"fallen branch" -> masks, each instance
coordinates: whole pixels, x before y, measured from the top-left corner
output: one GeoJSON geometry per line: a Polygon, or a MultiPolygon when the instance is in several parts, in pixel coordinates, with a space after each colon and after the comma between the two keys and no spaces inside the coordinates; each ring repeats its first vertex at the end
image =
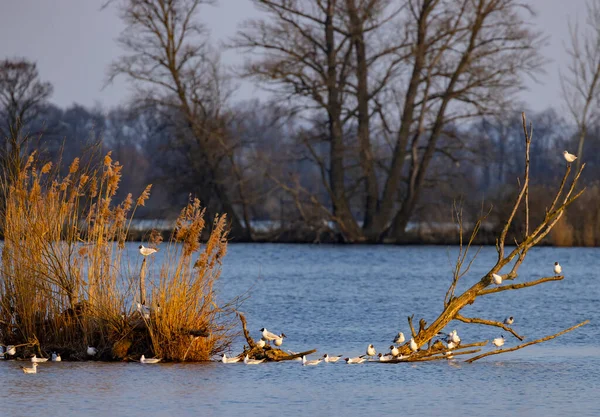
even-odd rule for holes
{"type": "Polygon", "coordinates": [[[457,320],[466,323],[470,323],[479,324],[498,327],[510,333],[518,339],[522,341],[525,338],[517,333],[511,328],[507,326],[503,323],[496,321],[488,320],[477,318],[473,318],[465,317],[459,314],[454,318],[457,320]]]}
{"type": "Polygon", "coordinates": [[[531,281],[523,283],[507,285],[500,286],[486,289],[479,291],[478,295],[484,295],[501,292],[509,290],[514,290],[538,285],[546,282],[555,281],[559,281],[565,278],[562,274],[561,276],[557,276],[547,277],[541,278],[535,281],[531,281]]]}
{"type": "Polygon", "coordinates": [[[577,329],[577,328],[589,323],[589,320],[586,320],[578,324],[560,332],[549,336],[519,345],[511,348],[505,349],[501,349],[485,353],[466,360],[467,363],[470,363],[488,356],[515,351],[523,348],[528,346],[544,342],[553,339],[571,331],[577,329]]]}

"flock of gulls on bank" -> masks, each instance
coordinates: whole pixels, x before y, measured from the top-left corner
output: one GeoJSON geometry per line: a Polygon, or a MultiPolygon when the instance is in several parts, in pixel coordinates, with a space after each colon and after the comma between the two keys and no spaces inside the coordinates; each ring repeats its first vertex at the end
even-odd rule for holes
{"type": "MultiPolygon", "coordinates": [[[[406,340],[403,333],[399,332],[389,349],[388,353],[378,353],[372,343],[368,346],[364,355],[353,357],[347,357],[343,360],[348,364],[359,364],[369,361],[375,361],[384,362],[402,359],[406,357],[399,354],[399,349],[393,344],[402,345],[406,340]],[[378,359],[374,359],[376,355],[378,359]]],[[[279,348],[283,343],[283,339],[287,336],[283,333],[277,335],[262,327],[261,332],[262,337],[257,343],[258,348],[264,348],[270,341],[279,348]]],[[[301,361],[303,366],[316,366],[322,362],[335,363],[339,361],[343,355],[330,356],[326,353],[322,358],[309,360],[304,356],[295,360],[301,361]]],[[[436,337],[443,337],[449,350],[460,346],[461,339],[455,329],[446,335],[438,333],[436,337]]],[[[31,358],[32,366],[28,367],[21,366],[22,371],[27,374],[35,374],[39,363],[47,362],[49,358],[39,358],[34,354],[31,358]]],[[[0,344],[0,359],[9,358],[16,355],[16,346],[12,345],[5,346],[0,344]]],[[[157,253],[158,249],[146,247],[139,245],[139,253],[145,257],[157,253]]],[[[251,359],[247,354],[242,358],[245,365],[254,365],[263,363],[266,359],[251,359]]],[[[229,358],[224,353],[220,361],[224,363],[237,363],[242,361],[241,355],[229,358]]],[[[139,361],[143,364],[155,364],[160,362],[161,358],[146,358],[142,354],[139,361]]],[[[505,344],[505,339],[502,335],[492,340],[492,344],[499,348],[505,344]]],[[[570,163],[574,162],[578,157],[565,150],[563,154],[566,161],[570,163]]],[[[492,282],[497,285],[502,285],[503,278],[500,274],[492,273],[492,282]]],[[[97,356],[98,351],[95,347],[88,346],[86,352],[89,357],[97,356]]],[[[413,353],[420,349],[412,337],[408,345],[413,353]]],[[[559,262],[554,262],[554,273],[559,276],[562,272],[562,268],[559,262]]],[[[60,353],[53,352],[50,359],[54,362],[62,362],[60,353]]],[[[504,324],[511,326],[514,322],[514,317],[510,316],[504,320],[504,324]]],[[[138,312],[143,307],[138,303],[138,312]]],[[[447,358],[453,358],[450,351],[447,358]]],[[[297,353],[289,351],[290,355],[297,353]]]]}

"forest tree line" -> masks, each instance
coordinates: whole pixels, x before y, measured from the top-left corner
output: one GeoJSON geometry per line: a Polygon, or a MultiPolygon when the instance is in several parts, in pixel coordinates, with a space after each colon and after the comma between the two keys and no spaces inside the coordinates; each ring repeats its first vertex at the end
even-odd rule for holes
{"type": "Polygon", "coordinates": [[[571,39],[565,44],[570,60],[561,64],[561,85],[564,101],[538,113],[530,112],[518,98],[528,79],[545,70],[548,60],[539,52],[546,41],[525,1],[506,0],[252,0],[261,11],[261,18],[244,22],[226,46],[245,55],[245,65],[231,70],[221,63],[217,43],[210,39],[201,14],[214,0],[113,0],[108,6],[117,8],[126,27],[118,41],[125,52],[108,70],[110,77],[125,77],[136,91],[128,103],[110,110],[73,105],[65,109],[52,104],[52,87],[38,71],[35,62],[12,57],[0,62],[0,133],[4,141],[0,156],[5,180],[13,179],[33,148],[48,159],[69,161],[77,156],[108,151],[124,165],[120,193],[141,192],[148,183],[154,184],[152,198],[139,214],[149,219],[173,219],[192,194],[200,199],[210,215],[227,212],[234,240],[376,242],[441,241],[457,234],[451,226],[454,203],[459,202],[469,220],[493,208],[484,225],[490,232],[502,222],[503,208],[511,205],[524,167],[524,142],[521,112],[525,110],[534,127],[531,166],[533,215],[543,216],[550,186],[564,173],[563,149],[567,149],[587,164],[581,180],[589,189],[554,230],[551,242],[562,245],[600,245],[600,217],[598,83],[600,76],[600,0],[589,0],[586,21],[570,25],[571,39]],[[234,85],[241,78],[269,91],[267,100],[234,100],[234,85]]]}

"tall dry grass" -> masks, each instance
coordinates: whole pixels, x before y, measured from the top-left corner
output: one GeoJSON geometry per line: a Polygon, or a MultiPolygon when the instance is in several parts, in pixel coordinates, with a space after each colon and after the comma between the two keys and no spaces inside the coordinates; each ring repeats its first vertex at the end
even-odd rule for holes
{"type": "Polygon", "coordinates": [[[120,182],[122,166],[108,154],[97,168],[81,168],[79,158],[73,161],[66,176],[61,178],[50,163],[41,165],[33,154],[16,179],[5,186],[6,196],[3,224],[5,242],[2,252],[0,284],[0,344],[30,344],[40,355],[55,350],[70,358],[84,358],[87,345],[98,347],[103,358],[121,358],[139,353],[158,354],[173,360],[205,360],[228,344],[228,326],[217,322],[224,310],[215,304],[213,286],[220,273],[220,262],[226,251],[225,216],[217,218],[208,242],[201,252],[200,240],[205,221],[197,199],[184,209],[168,247],[164,265],[160,269],[160,279],[152,290],[151,305],[156,306],[151,317],[140,326],[140,318],[132,305],[137,289],[135,278],[125,273],[124,249],[132,219],[137,207],[144,205],[150,194],[149,185],[135,201],[130,193],[121,203],[114,201],[120,182]],[[211,337],[190,340],[190,331],[206,329],[211,337]],[[196,269],[192,263],[193,254],[199,252],[200,256],[196,269]]]}

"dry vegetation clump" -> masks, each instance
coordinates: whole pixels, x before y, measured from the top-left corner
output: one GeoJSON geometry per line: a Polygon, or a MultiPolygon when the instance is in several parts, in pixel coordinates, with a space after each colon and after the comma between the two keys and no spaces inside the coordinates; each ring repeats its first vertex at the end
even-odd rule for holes
{"type": "Polygon", "coordinates": [[[141,353],[148,355],[163,355],[167,360],[205,360],[228,344],[228,326],[216,324],[223,310],[215,303],[213,285],[219,276],[221,261],[226,252],[225,216],[217,218],[207,245],[200,251],[200,234],[205,225],[199,201],[194,200],[183,211],[167,250],[167,255],[157,283],[152,282],[150,305],[156,306],[148,320],[136,310],[137,276],[127,273],[124,251],[130,224],[137,207],[144,205],[150,194],[149,185],[135,201],[130,193],[121,203],[114,201],[121,178],[121,165],[108,153],[99,167],[82,167],[78,158],[74,160],[67,175],[61,178],[52,163],[41,165],[35,155],[31,155],[15,181],[4,184],[6,197],[2,223],[5,241],[2,250],[0,285],[0,343],[27,346],[19,352],[23,355],[34,353],[47,357],[51,351],[60,352],[64,359],[84,359],[87,346],[95,346],[99,351],[97,358],[120,359],[141,353]],[[207,337],[189,336],[200,329],[204,330],[207,337]],[[192,256],[199,251],[200,257],[194,266],[192,256]]]}

